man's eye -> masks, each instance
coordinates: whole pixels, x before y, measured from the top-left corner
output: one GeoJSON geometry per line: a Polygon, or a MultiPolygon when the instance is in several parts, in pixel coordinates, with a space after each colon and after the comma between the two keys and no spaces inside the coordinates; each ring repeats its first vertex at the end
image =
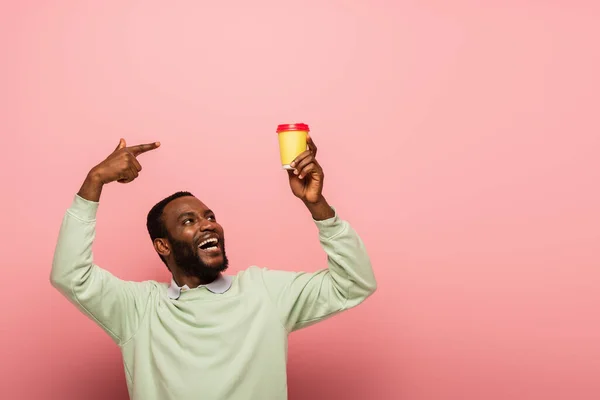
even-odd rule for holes
{"type": "Polygon", "coordinates": [[[215,217],[213,216],[209,216],[208,219],[214,221],[215,219],[215,217]]]}
{"type": "Polygon", "coordinates": [[[193,222],[193,219],[189,218],[187,220],[186,218],[183,222],[184,224],[188,224],[188,222],[193,222]]]}

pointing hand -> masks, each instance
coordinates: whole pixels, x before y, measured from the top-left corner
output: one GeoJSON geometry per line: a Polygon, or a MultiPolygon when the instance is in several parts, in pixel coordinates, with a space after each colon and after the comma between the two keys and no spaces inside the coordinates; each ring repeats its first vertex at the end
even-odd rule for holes
{"type": "Polygon", "coordinates": [[[119,143],[115,150],[103,161],[92,169],[92,173],[99,178],[102,184],[106,184],[115,181],[122,183],[128,183],[137,178],[142,167],[136,157],[141,154],[155,149],[159,147],[160,143],[158,142],[127,147],[124,139],[120,139],[119,143]]]}

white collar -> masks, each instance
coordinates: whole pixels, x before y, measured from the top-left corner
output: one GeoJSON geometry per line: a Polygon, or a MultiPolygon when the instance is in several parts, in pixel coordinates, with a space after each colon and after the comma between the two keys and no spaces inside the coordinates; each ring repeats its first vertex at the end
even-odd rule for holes
{"type": "MultiPolygon", "coordinates": [[[[209,290],[214,293],[221,294],[226,292],[231,287],[232,281],[232,277],[226,275],[220,274],[218,278],[209,284],[197,286],[200,287],[204,286],[209,290]]],[[[183,291],[191,290],[186,284],[181,287],[179,287],[176,282],[172,278],[170,287],[167,289],[167,293],[168,297],[174,300],[178,299],[183,291]]]]}

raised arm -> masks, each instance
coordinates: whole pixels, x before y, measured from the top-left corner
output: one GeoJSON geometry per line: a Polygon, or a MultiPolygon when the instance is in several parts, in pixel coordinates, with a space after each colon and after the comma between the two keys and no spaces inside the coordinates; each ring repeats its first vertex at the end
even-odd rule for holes
{"type": "Polygon", "coordinates": [[[327,202],[322,193],[324,176],[323,171],[316,159],[317,149],[312,139],[308,137],[308,150],[300,155],[291,164],[293,171],[288,171],[291,189],[295,196],[303,201],[310,213],[318,229],[320,243],[327,256],[328,268],[313,273],[278,271],[262,269],[261,274],[267,291],[278,311],[285,327],[290,332],[308,326],[348,309],[358,305],[375,292],[377,285],[368,254],[361,239],[348,222],[340,218],[332,207],[327,202]]]}
{"type": "Polygon", "coordinates": [[[52,285],[107,332],[117,344],[122,344],[132,336],[144,311],[153,285],[149,282],[140,283],[123,281],[93,263],[92,247],[96,231],[96,214],[103,185],[115,181],[126,183],[133,181],[137,177],[141,167],[135,156],[158,147],[158,143],[130,147],[126,147],[125,141],[121,139],[119,145],[108,157],[89,172],[81,188],[64,216],[57,241],[50,278],[52,285]]]}

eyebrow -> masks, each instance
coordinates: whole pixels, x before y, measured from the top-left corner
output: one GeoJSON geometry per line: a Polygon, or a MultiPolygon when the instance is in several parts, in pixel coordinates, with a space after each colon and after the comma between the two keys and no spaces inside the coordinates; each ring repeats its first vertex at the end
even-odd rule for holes
{"type": "MultiPolygon", "coordinates": [[[[192,217],[196,215],[196,212],[188,211],[189,212],[185,212],[179,215],[177,219],[180,220],[185,217],[192,217]]],[[[209,209],[204,212],[204,215],[208,215],[210,214],[214,215],[214,213],[213,211],[209,209]]]]}
{"type": "Polygon", "coordinates": [[[195,216],[195,213],[193,212],[185,212],[181,214],[180,214],[177,219],[180,220],[185,217],[188,217],[195,216]]]}

